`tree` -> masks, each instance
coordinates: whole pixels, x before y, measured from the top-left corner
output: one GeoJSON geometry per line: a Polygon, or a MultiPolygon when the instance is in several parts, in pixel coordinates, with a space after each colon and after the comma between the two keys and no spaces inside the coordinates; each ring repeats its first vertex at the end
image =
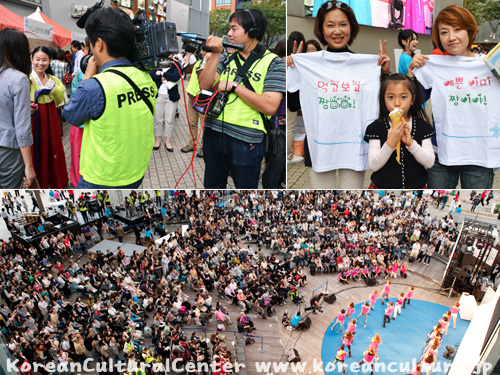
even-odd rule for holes
{"type": "Polygon", "coordinates": [[[250,3],[250,2],[243,4],[243,8],[253,8],[258,9],[266,15],[268,19],[268,24],[267,31],[263,38],[262,43],[268,48],[279,41],[282,36],[286,33],[286,2],[279,0],[262,0],[264,1],[250,3]]]}
{"type": "Polygon", "coordinates": [[[476,20],[477,24],[480,25],[487,21],[500,20],[500,0],[464,0],[464,7],[470,11],[476,20]]]}
{"type": "MultiPolygon", "coordinates": [[[[284,1],[280,0],[263,0],[260,2],[248,2],[243,4],[243,9],[253,8],[261,10],[265,14],[268,19],[268,24],[267,31],[263,38],[262,43],[268,48],[279,41],[279,39],[286,33],[286,5],[284,1]]],[[[230,9],[219,8],[212,11],[210,15],[209,28],[210,33],[212,33],[220,37],[227,34],[229,27],[229,23],[230,9]]]]}
{"type": "Polygon", "coordinates": [[[491,21],[500,20],[500,0],[490,0],[485,3],[485,4],[482,11],[484,19],[487,21],[491,21]]]}
{"type": "Polygon", "coordinates": [[[463,5],[467,10],[469,10],[474,17],[478,25],[482,24],[485,20],[484,21],[482,13],[482,9],[484,6],[485,0],[464,0],[463,5]]]}
{"type": "Polygon", "coordinates": [[[210,34],[213,34],[219,37],[226,35],[229,29],[229,18],[231,13],[229,9],[223,8],[219,8],[213,10],[210,15],[209,24],[209,30],[210,34]]]}

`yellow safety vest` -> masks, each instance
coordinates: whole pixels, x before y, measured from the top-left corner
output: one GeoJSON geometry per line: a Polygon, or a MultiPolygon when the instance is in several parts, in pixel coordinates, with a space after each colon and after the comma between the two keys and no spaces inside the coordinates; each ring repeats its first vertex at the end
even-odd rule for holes
{"type": "MultiPolygon", "coordinates": [[[[230,93],[224,110],[218,118],[216,119],[227,123],[249,128],[260,130],[267,133],[260,113],[247,104],[235,93],[230,93]]],[[[278,56],[268,51],[266,51],[262,57],[254,62],[247,73],[248,79],[257,94],[262,94],[264,91],[264,81],[271,62],[278,56]]],[[[235,81],[236,75],[238,68],[235,61],[239,55],[229,63],[220,76],[220,80],[225,81],[235,81]]],[[[241,66],[245,62],[240,60],[241,66]]],[[[265,117],[270,118],[270,116],[265,117]]]]}
{"type": "Polygon", "coordinates": [[[191,76],[190,80],[186,89],[187,92],[192,95],[195,96],[201,91],[199,85],[199,78],[197,72],[200,66],[203,61],[203,59],[201,59],[197,61],[193,67],[191,76]]]}
{"type": "MultiPolygon", "coordinates": [[[[114,73],[104,71],[94,77],[100,84],[103,89],[105,97],[105,109],[100,118],[87,121],[81,147],[80,173],[86,181],[95,184],[111,186],[119,186],[128,185],[138,181],[144,176],[150,160],[154,144],[154,120],[153,115],[148,107],[129,84],[121,77],[114,73]]],[[[142,91],[154,108],[156,104],[157,89],[149,74],[134,67],[112,67],[127,75],[142,91]]]]}

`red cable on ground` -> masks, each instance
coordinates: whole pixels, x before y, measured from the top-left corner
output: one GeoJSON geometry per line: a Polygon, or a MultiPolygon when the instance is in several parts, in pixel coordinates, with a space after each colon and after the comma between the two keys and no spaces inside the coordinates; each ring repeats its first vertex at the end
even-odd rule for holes
{"type": "MultiPolygon", "coordinates": [[[[210,103],[214,100],[218,93],[217,89],[214,94],[208,99],[202,100],[196,99],[196,103],[202,103],[207,102],[206,107],[207,109],[204,114],[203,119],[201,123],[200,130],[198,137],[194,146],[193,155],[192,153],[191,161],[188,167],[176,183],[175,187],[176,189],[179,183],[190,168],[192,168],[193,172],[193,176],[194,174],[194,168],[193,164],[197,147],[201,136],[202,136],[206,117],[210,103]]],[[[196,180],[195,182],[195,189],[196,187],[196,180]]],[[[187,111],[187,107],[186,105],[186,109],[187,111]]],[[[188,120],[189,122],[189,117],[188,120]]]]}
{"type": "MultiPolygon", "coordinates": [[[[194,136],[191,128],[189,116],[187,106],[186,94],[185,89],[183,75],[179,67],[174,62],[174,66],[176,67],[180,74],[183,92],[184,101],[185,105],[186,116],[191,137],[191,138],[194,143],[194,136]]],[[[197,189],[197,186],[195,174],[193,163],[193,159],[198,145],[197,141],[194,147],[192,160],[190,164],[179,180],[177,182],[175,186],[176,189],[178,187],[177,186],[184,176],[188,170],[192,167],[193,177],[194,181],[195,189],[197,189]]]]}

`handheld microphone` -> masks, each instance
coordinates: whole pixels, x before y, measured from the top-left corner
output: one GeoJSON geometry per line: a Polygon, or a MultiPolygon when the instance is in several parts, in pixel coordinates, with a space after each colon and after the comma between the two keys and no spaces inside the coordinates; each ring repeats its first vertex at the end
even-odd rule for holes
{"type": "Polygon", "coordinates": [[[87,9],[87,10],[76,23],[76,24],[79,28],[83,29],[85,28],[85,24],[89,16],[95,11],[102,8],[104,4],[104,0],[100,0],[102,1],[98,2],[93,6],[87,9]]]}
{"type": "MultiPolygon", "coordinates": [[[[177,35],[191,39],[195,40],[206,41],[208,37],[201,36],[197,34],[186,33],[182,32],[178,32],[177,35]]],[[[242,44],[238,44],[222,41],[222,45],[227,48],[233,48],[239,50],[244,50],[245,48],[246,47],[242,44]]]]}

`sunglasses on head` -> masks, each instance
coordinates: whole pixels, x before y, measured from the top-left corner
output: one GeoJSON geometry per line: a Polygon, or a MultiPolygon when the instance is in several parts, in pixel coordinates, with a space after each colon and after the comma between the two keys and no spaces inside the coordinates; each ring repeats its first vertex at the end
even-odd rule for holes
{"type": "Polygon", "coordinates": [[[320,8],[323,10],[329,10],[335,7],[339,9],[347,9],[348,7],[349,6],[345,3],[338,1],[328,1],[323,4],[322,4],[320,8]]]}

